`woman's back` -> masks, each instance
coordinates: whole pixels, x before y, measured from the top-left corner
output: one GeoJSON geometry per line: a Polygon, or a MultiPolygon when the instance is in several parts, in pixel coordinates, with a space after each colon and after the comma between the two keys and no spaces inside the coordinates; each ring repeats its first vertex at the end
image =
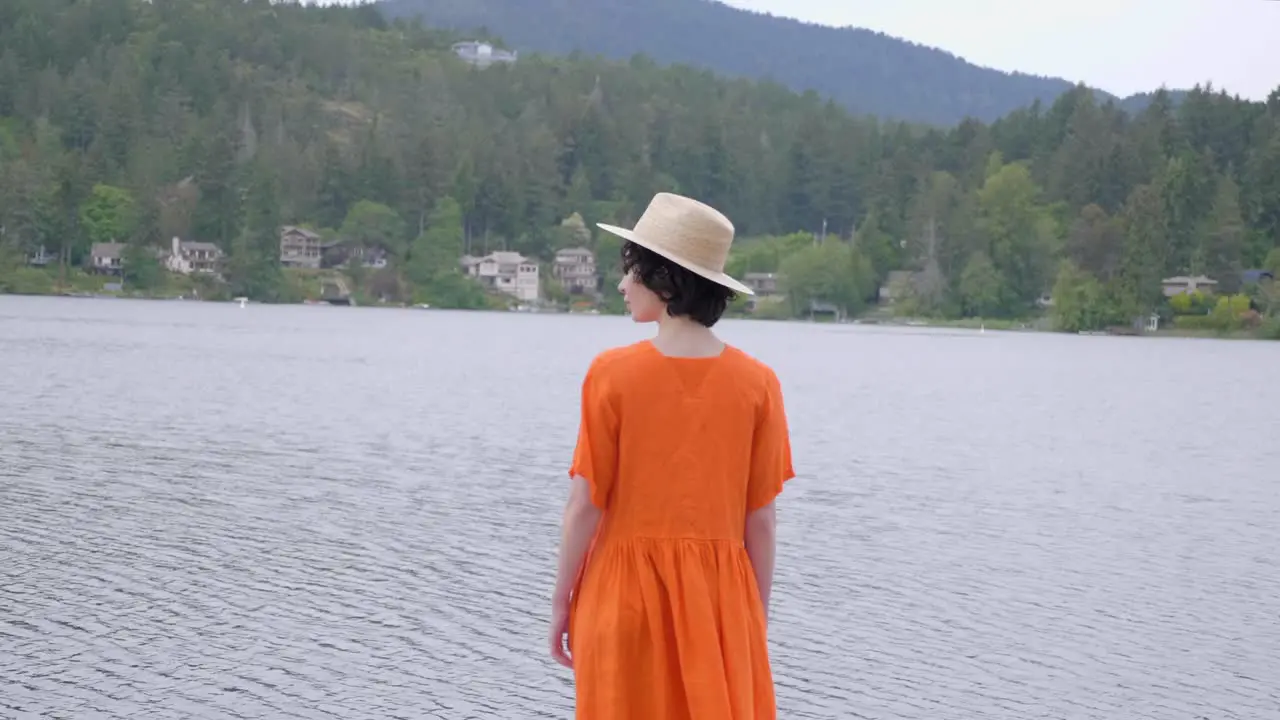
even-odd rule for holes
{"type": "Polygon", "coordinates": [[[771,369],[738,349],[727,345],[718,357],[684,358],[664,356],[649,340],[602,353],[592,365],[585,379],[581,450],[591,449],[592,458],[578,453],[573,472],[592,480],[597,504],[608,509],[600,540],[604,542],[629,538],[716,539],[742,544],[746,513],[770,502],[790,473],[790,456],[778,382],[771,369]],[[596,436],[616,439],[616,448],[602,447],[596,436]],[[597,453],[614,471],[595,463],[597,453]]]}
{"type": "Polygon", "coordinates": [[[569,635],[578,681],[579,718],[774,718],[772,678],[767,655],[765,613],[744,541],[747,514],[772,502],[792,472],[785,416],[774,372],[738,349],[726,347],[718,357],[668,358],[648,341],[602,353],[593,363],[584,382],[581,430],[570,474],[588,480],[593,502],[604,510],[602,525],[575,595],[569,635]]]}

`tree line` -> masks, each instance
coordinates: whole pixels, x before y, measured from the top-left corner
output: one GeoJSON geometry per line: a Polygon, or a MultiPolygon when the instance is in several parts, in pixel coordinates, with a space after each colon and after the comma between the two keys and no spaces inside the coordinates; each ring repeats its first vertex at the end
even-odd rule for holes
{"type": "Polygon", "coordinates": [[[277,228],[303,223],[352,245],[378,246],[389,254],[390,266],[362,280],[382,296],[468,307],[482,301],[457,270],[457,255],[507,249],[548,261],[558,247],[584,241],[599,252],[607,273],[614,273],[612,241],[564,225],[575,212],[586,222],[633,223],[657,190],[690,194],[725,210],[740,231],[734,270],[781,273],[790,296],[839,302],[854,313],[872,302],[892,271],[908,271],[911,311],[949,317],[1024,318],[1052,295],[1068,299],[1059,324],[1074,330],[1121,323],[1164,306],[1161,278],[1201,272],[1219,280],[1222,295],[1252,293],[1251,307],[1267,315],[1266,298],[1242,284],[1242,270],[1280,266],[1280,89],[1265,102],[1250,102],[1200,86],[1176,104],[1160,91],[1134,116],[1081,86],[1047,107],[1036,104],[989,124],[970,120],[947,129],[857,117],[812,93],[797,95],[773,84],[726,79],[688,67],[662,67],[642,56],[623,63],[580,57],[524,57],[511,66],[472,68],[449,52],[457,36],[404,21],[389,22],[372,7],[317,7],[263,0],[10,0],[0,9],[0,288],[24,273],[22,259],[43,246],[69,268],[82,264],[91,244],[109,239],[144,248],[164,247],[172,236],[216,243],[226,251],[229,291],[270,300],[297,295],[279,266],[277,228]]]}

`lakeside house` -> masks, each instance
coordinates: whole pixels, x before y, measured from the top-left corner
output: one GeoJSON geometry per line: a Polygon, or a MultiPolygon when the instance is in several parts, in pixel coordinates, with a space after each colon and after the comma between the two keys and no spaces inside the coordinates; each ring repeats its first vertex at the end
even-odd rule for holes
{"type": "Polygon", "coordinates": [[[123,254],[126,247],[125,243],[111,242],[109,243],[95,243],[90,247],[89,264],[89,271],[97,274],[120,275],[122,271],[123,254]]]}
{"type": "Polygon", "coordinates": [[[518,56],[516,52],[497,49],[491,44],[479,41],[466,41],[453,44],[452,50],[456,56],[465,62],[479,68],[486,68],[495,64],[510,64],[516,62],[518,56]]]}
{"type": "Polygon", "coordinates": [[[752,290],[755,295],[745,296],[744,301],[745,307],[748,312],[754,312],[765,305],[775,305],[785,301],[785,296],[781,291],[779,274],[771,272],[747,272],[742,275],[742,283],[752,290]]]}
{"type": "Polygon", "coordinates": [[[597,293],[599,289],[599,279],[594,252],[586,248],[578,247],[559,250],[555,255],[552,274],[566,292],[572,295],[597,293]]]}
{"type": "Polygon", "coordinates": [[[382,269],[388,267],[390,263],[390,255],[385,249],[378,247],[361,247],[353,251],[352,256],[359,262],[362,267],[373,269],[382,269]]]}
{"type": "Polygon", "coordinates": [[[341,241],[327,245],[322,245],[321,268],[340,268],[355,263],[362,267],[370,269],[382,269],[390,266],[390,255],[383,247],[356,245],[341,241]]]}
{"type": "Polygon", "coordinates": [[[538,302],[540,295],[539,279],[540,275],[538,263],[516,252],[498,251],[481,257],[463,256],[460,260],[460,264],[466,273],[488,287],[504,293],[524,302],[538,302]]]}
{"type": "Polygon", "coordinates": [[[36,251],[27,255],[26,261],[29,266],[34,267],[45,267],[58,261],[60,257],[55,253],[49,253],[44,245],[40,245],[36,251]]]}
{"type": "Polygon", "coordinates": [[[1178,276],[1162,279],[1162,291],[1165,297],[1170,298],[1180,294],[1190,294],[1198,292],[1210,294],[1214,292],[1219,282],[1203,275],[1196,276],[1178,276]]]}
{"type": "Polygon", "coordinates": [[[777,273],[765,272],[749,272],[744,274],[742,282],[755,293],[755,297],[769,297],[779,293],[779,278],[777,273]]]}
{"type": "MultiPolygon", "coordinates": [[[[1178,276],[1162,279],[1162,292],[1166,298],[1171,298],[1181,294],[1191,294],[1197,292],[1204,294],[1216,294],[1220,285],[1219,281],[1204,275],[1195,276],[1178,276]]],[[[1267,269],[1245,269],[1239,273],[1239,286],[1246,287],[1252,285],[1265,285],[1275,281],[1274,274],[1267,269]]]]}
{"type": "Polygon", "coordinates": [[[313,231],[294,226],[284,226],[280,232],[280,262],[283,267],[314,269],[320,269],[323,251],[323,240],[319,234],[313,231]]]}
{"type": "Polygon", "coordinates": [[[1248,269],[1241,273],[1242,284],[1247,285],[1264,285],[1275,281],[1275,277],[1272,272],[1264,269],[1248,269]]]}
{"type": "Polygon", "coordinates": [[[184,241],[174,236],[169,251],[162,254],[162,264],[170,272],[186,275],[194,273],[203,274],[217,274],[224,255],[222,250],[215,244],[206,242],[184,241]]]}

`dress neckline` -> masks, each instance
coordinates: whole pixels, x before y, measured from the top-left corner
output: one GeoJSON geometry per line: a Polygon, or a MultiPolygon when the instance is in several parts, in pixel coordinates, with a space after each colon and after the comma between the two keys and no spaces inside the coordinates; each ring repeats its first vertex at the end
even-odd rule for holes
{"type": "Polygon", "coordinates": [[[727,343],[721,341],[722,348],[719,353],[714,355],[702,356],[683,356],[669,355],[661,351],[650,338],[642,342],[654,353],[662,358],[677,361],[713,361],[721,359],[727,356],[731,350],[731,346],[727,343]]]}

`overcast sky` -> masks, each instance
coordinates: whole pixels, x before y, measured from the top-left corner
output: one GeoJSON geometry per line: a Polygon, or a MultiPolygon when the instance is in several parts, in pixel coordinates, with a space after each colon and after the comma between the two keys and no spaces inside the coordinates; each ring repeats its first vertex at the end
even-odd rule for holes
{"type": "Polygon", "coordinates": [[[1161,87],[1184,88],[1210,81],[1218,88],[1253,99],[1263,99],[1280,84],[1280,0],[906,0],[726,0],[730,5],[835,26],[859,26],[946,50],[982,66],[1078,80],[1121,96],[1161,87]]]}

